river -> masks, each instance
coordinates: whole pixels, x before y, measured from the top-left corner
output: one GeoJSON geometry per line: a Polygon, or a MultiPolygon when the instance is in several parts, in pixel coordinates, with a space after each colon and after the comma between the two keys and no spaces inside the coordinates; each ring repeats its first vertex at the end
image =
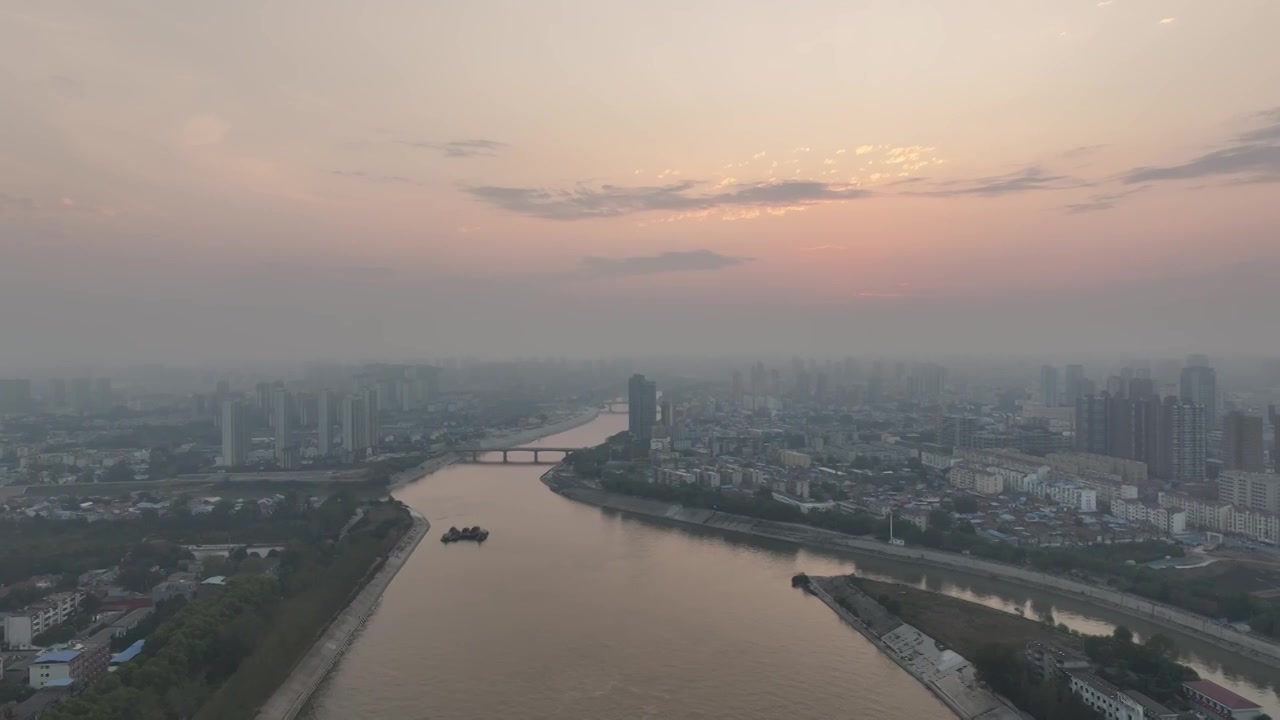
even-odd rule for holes
{"type": "MultiPolygon", "coordinates": [[[[560,498],[537,481],[546,465],[454,465],[397,491],[397,497],[429,517],[433,530],[387,590],[377,610],[303,715],[313,720],[373,717],[388,720],[442,720],[483,717],[632,719],[637,718],[950,718],[952,714],[926,690],[817,601],[789,587],[794,573],[829,574],[858,570],[874,577],[906,582],[1002,608],[1025,607],[1029,615],[1052,611],[1057,621],[1092,632],[1108,631],[1119,618],[997,581],[867,558],[804,550],[786,544],[653,523],[560,498]],[[492,530],[487,543],[443,545],[435,540],[447,527],[476,524],[492,530]]],[[[1252,662],[1174,635],[1200,673],[1261,702],[1274,717],[1280,717],[1277,681],[1252,662]]],[[[603,415],[590,423],[535,443],[550,446],[590,446],[625,428],[625,415],[603,415]]],[[[1151,629],[1138,623],[1125,623],[1141,634],[1151,629]]]]}

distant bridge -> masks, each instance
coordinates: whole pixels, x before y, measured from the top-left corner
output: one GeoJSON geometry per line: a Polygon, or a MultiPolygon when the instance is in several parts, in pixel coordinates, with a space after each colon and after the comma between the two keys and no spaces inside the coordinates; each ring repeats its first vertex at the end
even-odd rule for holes
{"type": "Polygon", "coordinates": [[[623,400],[611,401],[601,403],[605,413],[616,414],[627,414],[629,411],[629,405],[627,401],[623,400]],[[623,409],[618,409],[620,407],[623,409]]]}
{"type": "Polygon", "coordinates": [[[514,462],[521,464],[557,464],[570,454],[590,448],[572,447],[544,447],[519,447],[476,449],[462,450],[458,451],[460,458],[459,462],[480,464],[489,463],[510,464],[514,462]],[[531,459],[514,461],[509,458],[511,453],[531,453],[531,459]],[[552,460],[542,460],[540,453],[558,453],[558,457],[552,460]],[[484,455],[501,453],[501,460],[496,459],[485,459],[484,455]]]}

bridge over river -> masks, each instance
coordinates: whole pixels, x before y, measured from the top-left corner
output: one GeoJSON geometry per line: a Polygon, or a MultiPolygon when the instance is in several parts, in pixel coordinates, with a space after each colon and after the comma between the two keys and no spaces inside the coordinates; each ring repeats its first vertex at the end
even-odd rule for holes
{"type": "Polygon", "coordinates": [[[590,448],[574,447],[515,447],[458,450],[459,462],[465,463],[540,464],[555,464],[560,462],[571,453],[590,448]],[[530,453],[530,459],[512,460],[510,455],[521,453],[530,453]],[[541,453],[552,453],[556,457],[546,460],[542,459],[541,453]],[[500,461],[491,456],[501,453],[500,461]]]}

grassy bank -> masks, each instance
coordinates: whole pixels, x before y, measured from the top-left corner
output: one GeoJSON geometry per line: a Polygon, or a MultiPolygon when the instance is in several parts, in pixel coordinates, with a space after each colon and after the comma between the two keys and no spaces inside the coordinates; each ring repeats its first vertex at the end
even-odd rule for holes
{"type": "Polygon", "coordinates": [[[979,649],[997,639],[1001,642],[1021,647],[1032,641],[1055,642],[1080,649],[1079,639],[1053,626],[960,599],[903,585],[855,577],[850,580],[865,593],[878,600],[901,619],[940,641],[967,658],[973,658],[979,649]]]}

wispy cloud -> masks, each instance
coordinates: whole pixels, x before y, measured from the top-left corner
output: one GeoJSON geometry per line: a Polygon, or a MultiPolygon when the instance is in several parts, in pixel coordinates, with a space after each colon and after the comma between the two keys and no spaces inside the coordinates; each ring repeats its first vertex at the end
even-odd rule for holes
{"type": "Polygon", "coordinates": [[[402,141],[403,144],[413,147],[437,150],[445,157],[452,158],[467,158],[496,156],[501,149],[508,148],[507,144],[499,141],[484,139],[467,139],[444,142],[402,141]]]}
{"type": "Polygon", "coordinates": [[[1059,157],[1069,159],[1078,158],[1084,156],[1089,155],[1107,147],[1107,144],[1093,144],[1075,147],[1062,152],[1059,157]]]}
{"type": "Polygon", "coordinates": [[[421,182],[404,176],[372,173],[362,171],[340,170],[333,170],[332,174],[343,177],[368,181],[369,182],[387,184],[407,184],[417,186],[422,186],[421,182]]]}
{"type": "Polygon", "coordinates": [[[1254,116],[1263,124],[1259,127],[1237,136],[1237,142],[1242,144],[1280,142],[1280,107],[1258,112],[1254,116]]]}
{"type": "Polygon", "coordinates": [[[740,265],[751,260],[751,258],[728,256],[709,250],[702,249],[690,251],[672,251],[648,256],[610,257],[589,256],[582,259],[579,274],[585,276],[622,276],[699,271],[712,271],[740,265]]]}
{"type": "Polygon", "coordinates": [[[1144,185],[1127,190],[1110,193],[1095,194],[1083,202],[1066,205],[1065,209],[1070,214],[1081,214],[1109,210],[1114,208],[1120,199],[1143,191],[1151,187],[1150,185],[1144,185]]]}
{"type": "Polygon", "coordinates": [[[1158,24],[1167,25],[1172,24],[1176,22],[1176,17],[1168,17],[1160,20],[1158,24]]]}
{"type": "Polygon", "coordinates": [[[1266,182],[1280,182],[1280,107],[1255,114],[1260,126],[1238,135],[1226,145],[1176,165],[1135,168],[1124,175],[1123,182],[1129,184],[1168,180],[1178,180],[1228,176],[1251,183],[1266,182]]]}
{"type": "Polygon", "coordinates": [[[1089,185],[1085,181],[1066,175],[1053,174],[1038,166],[1031,166],[1012,173],[969,180],[954,180],[937,183],[939,189],[914,191],[908,194],[940,197],[971,196],[995,197],[1034,191],[1070,189],[1089,185]]]}
{"type": "Polygon", "coordinates": [[[815,181],[791,181],[735,185],[699,192],[705,183],[687,181],[668,185],[633,187],[610,185],[593,186],[581,185],[566,189],[490,186],[471,187],[466,190],[473,198],[507,211],[553,220],[574,220],[615,217],[655,211],[679,212],[708,211],[717,209],[768,208],[800,207],[817,203],[855,199],[867,196],[871,192],[848,185],[815,181]]]}

